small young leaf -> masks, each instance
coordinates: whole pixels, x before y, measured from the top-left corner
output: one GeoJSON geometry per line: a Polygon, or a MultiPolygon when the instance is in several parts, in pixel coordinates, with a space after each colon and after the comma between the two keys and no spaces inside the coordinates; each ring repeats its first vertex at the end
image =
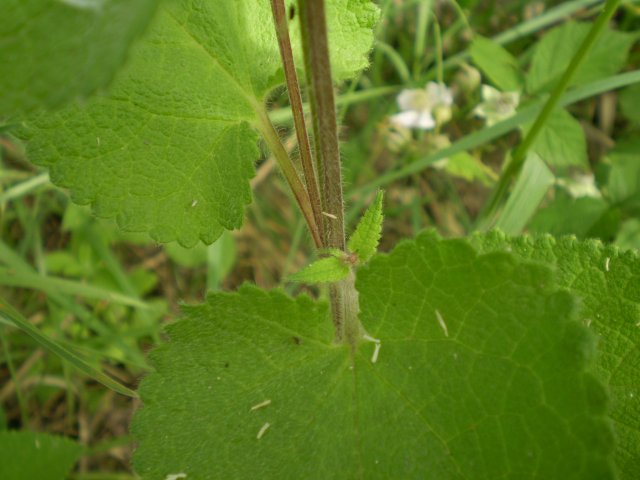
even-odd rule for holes
{"type": "Polygon", "coordinates": [[[317,260],[296,273],[288,277],[288,281],[303,283],[320,283],[335,282],[344,279],[349,273],[349,267],[343,259],[333,256],[317,260]]]}
{"type": "Polygon", "coordinates": [[[432,234],[423,234],[415,241],[401,243],[389,256],[378,256],[357,273],[362,325],[377,342],[363,341],[353,346],[336,344],[326,305],[303,297],[294,300],[278,292],[267,293],[247,286],[235,294],[219,293],[208,297],[206,304],[185,308],[183,318],[167,327],[170,340],[150,354],[156,370],[144,379],[139,390],[144,403],[135,418],[131,430],[139,442],[133,462],[141,478],[161,479],[181,471],[189,478],[377,479],[416,478],[428,480],[517,478],[579,480],[613,479],[612,454],[614,439],[604,411],[607,395],[586,369],[595,353],[595,338],[577,320],[573,296],[557,291],[551,269],[504,252],[478,255],[466,240],[440,240],[432,234]]]}
{"type": "Polygon", "coordinates": [[[490,39],[480,36],[476,36],[473,41],[470,48],[470,54],[473,61],[498,89],[504,92],[522,91],[522,75],[519,69],[516,59],[502,46],[490,39]]]}
{"type": "Polygon", "coordinates": [[[80,445],[65,437],[44,434],[27,431],[0,431],[0,478],[8,480],[65,480],[84,449],[80,445]]]}
{"type": "Polygon", "coordinates": [[[367,263],[376,252],[382,231],[383,213],[383,191],[379,190],[374,201],[369,207],[361,219],[348,242],[348,247],[351,252],[357,254],[358,258],[361,263],[367,263]]]}
{"type": "MultiPolygon", "coordinates": [[[[573,166],[588,167],[587,144],[585,135],[580,122],[564,109],[558,109],[552,113],[531,147],[531,151],[536,153],[549,165],[553,167],[568,167],[573,166]]],[[[530,128],[530,124],[522,128],[525,135],[530,128]]]]}

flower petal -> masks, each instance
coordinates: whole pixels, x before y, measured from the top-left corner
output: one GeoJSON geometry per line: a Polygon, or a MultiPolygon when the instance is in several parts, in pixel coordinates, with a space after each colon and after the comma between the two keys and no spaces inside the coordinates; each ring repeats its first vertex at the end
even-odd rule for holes
{"type": "Polygon", "coordinates": [[[414,128],[428,130],[435,127],[435,121],[432,115],[428,112],[422,112],[414,110],[404,111],[391,117],[391,122],[396,125],[408,128],[414,128]]]}

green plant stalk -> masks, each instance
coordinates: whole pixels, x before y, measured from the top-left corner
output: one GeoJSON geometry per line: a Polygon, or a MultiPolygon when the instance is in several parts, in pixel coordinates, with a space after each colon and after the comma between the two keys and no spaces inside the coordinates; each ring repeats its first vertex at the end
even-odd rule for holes
{"type": "Polygon", "coordinates": [[[319,143],[320,133],[319,118],[317,110],[317,104],[313,81],[311,76],[312,68],[311,61],[309,33],[305,27],[307,20],[307,9],[305,4],[305,0],[297,0],[298,14],[301,37],[301,44],[303,55],[304,69],[311,116],[311,120],[313,132],[314,148],[314,155],[318,177],[319,188],[321,193],[321,206],[324,208],[322,193],[325,189],[324,184],[324,170],[319,143]]]}
{"type": "Polygon", "coordinates": [[[301,162],[304,174],[305,184],[316,224],[322,234],[323,227],[321,214],[322,210],[318,186],[305,119],[300,89],[295,66],[287,22],[287,15],[284,0],[271,0],[271,4],[276,33],[287,86],[300,153],[301,162]]]}
{"type": "Polygon", "coordinates": [[[321,248],[323,243],[319,228],[315,220],[308,194],[291,160],[265,110],[263,106],[256,106],[256,111],[259,117],[256,127],[260,132],[279,166],[301,210],[306,221],[315,244],[317,248],[321,248]]]}
{"type": "MultiPolygon", "coordinates": [[[[346,246],[344,222],[344,211],[341,168],[335,99],[329,54],[328,38],[324,0],[298,0],[302,35],[307,40],[303,43],[305,58],[305,69],[313,94],[311,99],[312,107],[317,124],[318,132],[315,139],[318,146],[323,175],[321,195],[324,217],[324,243],[327,248],[334,248],[344,251],[346,246]]],[[[358,316],[359,307],[353,274],[346,279],[329,285],[329,293],[332,318],[336,332],[336,342],[346,343],[354,347],[361,331],[358,316]]]]}
{"type": "Polygon", "coordinates": [[[512,181],[519,173],[526,159],[529,150],[537,138],[552,113],[558,105],[561,98],[577,71],[617,9],[622,0],[608,0],[604,8],[577,51],[560,80],[553,90],[549,98],[524,139],[514,152],[510,161],[503,172],[485,209],[481,215],[481,221],[487,226],[491,226],[491,219],[495,214],[505,196],[512,181]]]}
{"type": "Polygon", "coordinates": [[[315,105],[319,132],[315,140],[319,148],[320,156],[319,160],[322,165],[323,179],[322,204],[324,216],[325,247],[345,250],[345,238],[343,216],[343,201],[340,158],[334,90],[330,64],[324,0],[300,0],[301,19],[305,19],[300,29],[305,31],[309,41],[308,48],[308,53],[311,70],[307,75],[310,79],[314,96],[312,100],[315,105]]]}
{"type": "Polygon", "coordinates": [[[439,22],[435,18],[434,23],[434,41],[436,48],[436,58],[437,80],[440,84],[444,84],[444,78],[443,57],[444,55],[442,42],[441,31],[439,22]]]}
{"type": "Polygon", "coordinates": [[[413,78],[417,79],[420,73],[424,53],[426,45],[429,26],[429,20],[431,15],[431,11],[433,7],[433,0],[427,0],[418,4],[418,12],[416,26],[416,32],[414,44],[413,78]]]}

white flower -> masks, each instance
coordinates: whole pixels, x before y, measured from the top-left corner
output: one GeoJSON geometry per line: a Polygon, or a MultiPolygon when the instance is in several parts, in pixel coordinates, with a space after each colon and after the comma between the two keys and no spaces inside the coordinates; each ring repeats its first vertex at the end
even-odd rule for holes
{"type": "Polygon", "coordinates": [[[482,85],[482,96],[483,102],[478,105],[473,111],[476,116],[486,119],[487,126],[490,126],[514,115],[519,104],[520,100],[520,92],[502,92],[488,85],[482,85]]]}
{"type": "Polygon", "coordinates": [[[391,117],[391,122],[396,126],[426,130],[433,129],[437,123],[444,123],[451,118],[451,106],[453,103],[453,97],[451,91],[444,85],[434,82],[429,82],[424,89],[405,89],[397,96],[397,102],[401,112],[391,117]]]}

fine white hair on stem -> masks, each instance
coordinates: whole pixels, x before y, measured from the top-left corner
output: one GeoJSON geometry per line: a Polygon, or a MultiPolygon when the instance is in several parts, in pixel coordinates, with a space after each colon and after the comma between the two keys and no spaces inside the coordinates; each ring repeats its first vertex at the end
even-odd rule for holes
{"type": "Polygon", "coordinates": [[[376,363],[378,359],[379,353],[381,347],[381,343],[378,341],[377,343],[376,341],[371,361],[374,365],[376,363]]]}
{"type": "Polygon", "coordinates": [[[363,337],[364,340],[375,343],[380,343],[380,340],[373,337],[367,334],[364,334],[363,337]]]}
{"type": "Polygon", "coordinates": [[[440,312],[436,309],[435,312],[436,317],[446,337],[450,337],[449,336],[448,328],[440,312]]]}
{"type": "Polygon", "coordinates": [[[188,478],[186,473],[178,473],[176,474],[168,474],[165,478],[165,480],[179,480],[188,478]]]}
{"type": "Polygon", "coordinates": [[[267,399],[255,405],[250,408],[250,411],[254,411],[267,406],[271,404],[271,400],[269,399],[267,399]]]}
{"type": "Polygon", "coordinates": [[[259,441],[261,439],[267,430],[270,426],[270,422],[266,422],[261,428],[258,432],[256,437],[259,441]]]}

